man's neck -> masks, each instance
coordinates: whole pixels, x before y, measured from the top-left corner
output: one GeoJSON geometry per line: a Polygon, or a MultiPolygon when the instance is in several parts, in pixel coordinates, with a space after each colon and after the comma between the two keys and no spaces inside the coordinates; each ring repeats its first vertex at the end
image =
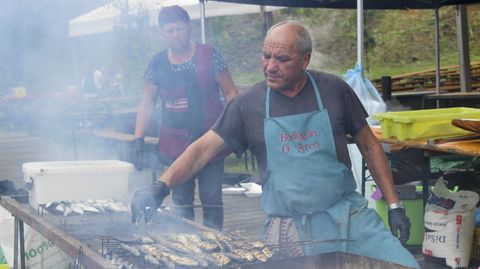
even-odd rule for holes
{"type": "Polygon", "coordinates": [[[291,98],[295,97],[297,94],[301,92],[301,91],[304,87],[307,81],[307,77],[305,74],[301,80],[300,80],[290,88],[286,89],[279,90],[280,93],[291,98]]]}

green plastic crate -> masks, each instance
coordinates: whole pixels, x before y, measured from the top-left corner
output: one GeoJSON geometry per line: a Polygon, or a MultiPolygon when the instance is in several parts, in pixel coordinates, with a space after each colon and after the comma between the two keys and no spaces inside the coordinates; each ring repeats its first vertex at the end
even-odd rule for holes
{"type": "Polygon", "coordinates": [[[470,132],[454,126],[450,123],[452,119],[467,118],[476,119],[480,119],[480,109],[461,107],[457,107],[453,108],[433,109],[380,113],[373,115],[373,118],[380,121],[383,138],[395,138],[399,140],[418,139],[422,139],[440,137],[446,137],[459,135],[472,134],[470,132]]]}
{"type": "MultiPolygon", "coordinates": [[[[408,241],[407,240],[407,245],[415,246],[422,245],[424,236],[424,209],[422,196],[418,195],[415,199],[402,199],[400,196],[400,199],[404,205],[406,210],[406,214],[409,219],[411,223],[410,233],[410,237],[408,241]]],[[[388,220],[388,210],[387,205],[384,199],[380,199],[375,201],[375,209],[383,221],[387,229],[389,229],[388,220]]],[[[417,193],[422,193],[422,186],[415,186],[417,193]]],[[[372,189],[376,189],[376,185],[372,185],[372,189]]]]}
{"type": "Polygon", "coordinates": [[[0,269],[10,269],[9,265],[7,263],[2,250],[1,245],[0,248],[0,269]]]}

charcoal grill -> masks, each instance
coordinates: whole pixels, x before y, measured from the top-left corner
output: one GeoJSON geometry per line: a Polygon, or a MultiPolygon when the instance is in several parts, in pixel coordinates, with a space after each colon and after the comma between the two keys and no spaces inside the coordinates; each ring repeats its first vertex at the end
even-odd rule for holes
{"type": "MultiPolygon", "coordinates": [[[[69,218],[66,222],[65,218],[45,214],[42,216],[27,204],[21,204],[8,196],[0,196],[0,204],[15,217],[15,258],[20,251],[21,260],[14,259],[14,268],[25,268],[25,261],[23,235],[23,223],[27,224],[55,245],[66,254],[76,261],[74,265],[80,265],[88,269],[111,269],[119,267],[110,262],[106,257],[111,250],[117,247],[116,242],[132,242],[139,239],[134,235],[146,235],[152,231],[165,234],[176,232],[189,232],[214,231],[206,227],[189,220],[182,219],[175,214],[164,210],[159,214],[155,214],[154,223],[159,223],[163,225],[153,224],[142,224],[137,226],[130,224],[129,213],[117,213],[106,215],[83,215],[69,218]]],[[[247,269],[280,269],[303,268],[307,269],[320,268],[342,268],[403,269],[407,267],[357,255],[338,252],[324,254],[245,264],[233,265],[228,268],[247,269]]],[[[148,268],[144,261],[130,257],[138,268],[148,268]]],[[[124,256],[128,258],[128,254],[123,253],[124,256]]]]}

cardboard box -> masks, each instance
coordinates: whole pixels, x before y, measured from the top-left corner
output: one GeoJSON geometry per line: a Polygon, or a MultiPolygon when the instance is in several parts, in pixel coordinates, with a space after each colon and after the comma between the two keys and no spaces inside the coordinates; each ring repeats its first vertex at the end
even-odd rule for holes
{"type": "Polygon", "coordinates": [[[39,162],[23,163],[24,181],[32,184],[29,193],[29,200],[32,207],[37,208],[39,204],[44,204],[55,201],[80,201],[90,199],[97,199],[110,198],[118,200],[124,200],[128,194],[128,181],[130,173],[135,169],[131,163],[114,160],[98,160],[94,161],[71,161],[49,162],[39,162]]]}

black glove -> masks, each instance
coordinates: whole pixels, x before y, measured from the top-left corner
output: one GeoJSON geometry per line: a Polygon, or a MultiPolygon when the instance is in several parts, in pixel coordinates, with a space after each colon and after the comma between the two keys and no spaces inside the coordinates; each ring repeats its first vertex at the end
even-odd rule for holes
{"type": "Polygon", "coordinates": [[[138,137],[140,138],[136,138],[132,141],[131,154],[131,161],[134,165],[137,170],[141,171],[143,168],[143,160],[144,142],[144,138],[142,137],[138,137]]]}
{"type": "Polygon", "coordinates": [[[396,208],[388,211],[388,219],[390,230],[394,236],[398,238],[398,231],[400,232],[400,236],[399,238],[400,242],[404,245],[406,244],[410,236],[410,230],[411,224],[407,216],[406,217],[406,212],[404,208],[396,208]]]}
{"type": "Polygon", "coordinates": [[[170,191],[168,187],[164,182],[160,181],[155,181],[151,186],[140,189],[135,192],[133,199],[131,203],[131,219],[132,223],[137,223],[141,219],[143,214],[146,223],[149,222],[153,214],[158,208],[162,203],[165,197],[169,195],[170,191]]]}

